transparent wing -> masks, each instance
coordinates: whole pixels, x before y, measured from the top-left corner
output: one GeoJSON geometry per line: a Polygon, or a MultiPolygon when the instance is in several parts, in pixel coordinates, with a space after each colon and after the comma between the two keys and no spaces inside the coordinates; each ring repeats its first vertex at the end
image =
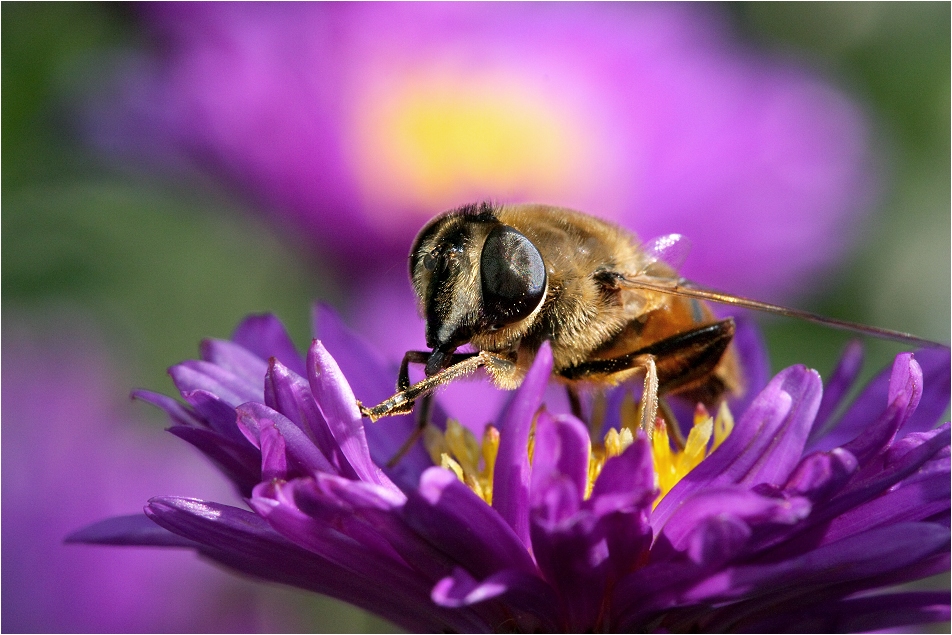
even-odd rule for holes
{"type": "MultiPolygon", "coordinates": [[[[664,269],[654,265],[659,264],[665,265],[675,272],[679,272],[687,257],[691,246],[689,239],[680,234],[669,234],[647,241],[639,247],[646,259],[645,267],[637,275],[657,276],[656,271],[664,269]]],[[[670,277],[670,271],[667,276],[661,277],[670,277]]]]}

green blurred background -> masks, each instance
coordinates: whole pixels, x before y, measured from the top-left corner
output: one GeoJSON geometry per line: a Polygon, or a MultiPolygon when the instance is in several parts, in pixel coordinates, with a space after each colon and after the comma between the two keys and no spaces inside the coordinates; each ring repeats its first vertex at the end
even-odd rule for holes
{"type": "MultiPolygon", "coordinates": [[[[343,285],[321,271],[320,263],[284,244],[247,206],[211,182],[175,182],[119,171],[90,153],[67,125],[71,108],[103,80],[116,53],[142,44],[132,12],[123,4],[9,3],[2,4],[2,292],[5,344],[10,322],[27,322],[40,336],[83,324],[106,338],[117,367],[127,384],[173,393],[165,368],[195,355],[198,341],[207,336],[227,337],[244,314],[265,311],[277,312],[301,347],[310,340],[309,311],[314,298],[339,304],[343,285]]],[[[741,3],[728,6],[741,36],[763,47],[804,60],[863,104],[872,122],[883,177],[881,199],[851,258],[827,280],[817,281],[816,293],[790,302],[822,314],[911,332],[948,342],[950,326],[950,9],[949,3],[741,3]]],[[[828,373],[848,336],[788,320],[764,320],[775,370],[798,361],[828,373]]],[[[376,630],[387,626],[371,618],[356,617],[338,604],[283,590],[273,592],[302,610],[304,630],[376,630]]],[[[900,349],[891,343],[872,342],[868,372],[885,363],[900,349]]],[[[162,426],[164,418],[150,408],[140,407],[142,425],[162,426]]]]}

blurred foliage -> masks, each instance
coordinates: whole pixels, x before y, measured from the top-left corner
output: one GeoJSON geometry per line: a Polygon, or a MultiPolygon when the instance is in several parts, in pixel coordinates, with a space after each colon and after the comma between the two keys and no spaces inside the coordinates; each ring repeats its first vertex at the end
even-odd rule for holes
{"type": "MultiPolygon", "coordinates": [[[[817,281],[818,293],[805,308],[828,315],[905,331],[947,343],[950,336],[950,232],[950,13],[950,4],[926,2],[898,3],[861,2],[801,3],[732,3],[731,8],[742,33],[760,47],[805,61],[860,101],[869,116],[878,161],[880,197],[874,214],[863,228],[853,258],[826,279],[817,281]]],[[[810,364],[823,372],[831,367],[843,346],[844,336],[837,332],[787,320],[768,322],[767,333],[775,369],[797,362],[810,364]]],[[[901,346],[873,340],[868,345],[867,373],[888,363],[901,346]]]]}
{"type": "MultiPolygon", "coordinates": [[[[101,82],[115,53],[141,43],[135,22],[126,5],[83,3],[2,3],[2,272],[2,297],[9,320],[29,320],[38,328],[54,328],[53,314],[89,316],[111,335],[115,354],[128,368],[129,383],[172,392],[164,368],[196,353],[197,341],[206,336],[226,337],[245,313],[273,311],[284,320],[300,347],[309,340],[309,306],[312,299],[340,300],[340,285],[284,243],[237,202],[208,183],[172,183],[160,177],[121,173],[103,164],[78,142],[71,126],[72,107],[101,82]]],[[[817,281],[818,294],[799,303],[817,312],[903,330],[945,341],[949,339],[950,312],[950,5],[946,3],[742,3],[727,5],[742,37],[765,49],[806,61],[866,104],[882,159],[880,212],[865,229],[853,259],[826,280],[817,281]]],[[[786,320],[767,320],[768,338],[776,368],[802,361],[828,373],[846,339],[842,334],[786,320]]],[[[334,614],[331,622],[308,622],[304,627],[317,630],[353,617],[352,610],[325,602],[317,612],[334,614]]],[[[869,369],[886,363],[899,348],[887,343],[872,343],[869,369]]],[[[386,628],[381,622],[351,622],[348,627],[359,631],[386,628]]]]}

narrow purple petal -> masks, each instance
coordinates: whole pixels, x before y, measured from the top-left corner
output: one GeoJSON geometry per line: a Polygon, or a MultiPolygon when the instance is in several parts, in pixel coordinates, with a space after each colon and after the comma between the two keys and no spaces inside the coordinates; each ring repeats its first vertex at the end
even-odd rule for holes
{"type": "Polygon", "coordinates": [[[560,599],[559,605],[571,631],[580,631],[587,625],[594,624],[601,607],[601,600],[608,582],[607,573],[610,569],[608,545],[593,514],[586,510],[580,511],[579,495],[569,481],[557,480],[550,482],[532,497],[537,499],[531,511],[530,531],[535,559],[546,580],[556,589],[560,599]]]}
{"type": "Polygon", "coordinates": [[[815,441],[826,433],[830,418],[839,408],[843,399],[852,387],[862,367],[864,356],[864,350],[861,342],[857,340],[851,340],[847,345],[824,387],[824,394],[811,433],[808,445],[812,445],[815,441]]]}
{"type": "Polygon", "coordinates": [[[590,500],[594,510],[598,515],[608,510],[631,508],[648,508],[659,492],[656,485],[651,448],[642,434],[639,438],[620,455],[607,461],[593,487],[590,500]]]}
{"type": "Polygon", "coordinates": [[[297,350],[280,321],[272,314],[251,315],[244,319],[235,330],[231,339],[264,360],[274,357],[303,377],[306,373],[304,360],[297,350]]]}
{"type": "Polygon", "coordinates": [[[202,390],[196,390],[182,394],[185,400],[204,421],[208,427],[233,441],[240,443],[243,439],[243,435],[236,425],[237,417],[234,406],[224,402],[215,394],[202,390]]]}
{"type": "MultiPolygon", "coordinates": [[[[923,373],[917,362],[908,353],[897,356],[891,369],[884,369],[868,384],[843,415],[826,434],[818,438],[810,445],[810,450],[827,450],[834,447],[843,446],[852,441],[872,448],[873,442],[869,435],[870,429],[877,420],[883,421],[882,414],[885,408],[893,403],[896,397],[903,393],[900,418],[895,424],[899,427],[909,420],[922,394],[923,373]],[[861,437],[866,437],[865,444],[861,437]]],[[[896,430],[881,432],[876,437],[883,446],[888,442],[896,430]]],[[[935,402],[930,398],[930,410],[934,410],[935,402]]],[[[933,362],[934,357],[928,356],[929,360],[933,362]]],[[[863,452],[875,451],[870,449],[863,452]]]]}
{"type": "Polygon", "coordinates": [[[693,494],[710,487],[739,484],[750,486],[763,483],[778,485],[784,483],[801,458],[804,445],[821,398],[822,384],[818,374],[801,366],[794,366],[779,373],[754,401],[722,445],[683,478],[662,500],[652,515],[652,525],[656,530],[663,525],[681,502],[693,494]]]}
{"type": "Polygon", "coordinates": [[[433,602],[440,606],[458,608],[497,598],[505,599],[508,610],[520,609],[517,613],[509,615],[506,622],[495,625],[495,631],[530,632],[557,632],[565,630],[559,623],[552,609],[558,602],[550,587],[539,578],[518,570],[508,569],[497,573],[481,581],[474,579],[465,569],[457,568],[450,575],[440,580],[434,587],[431,595],[433,602]]]}
{"type": "MultiPolygon", "coordinates": [[[[733,343],[743,370],[744,394],[730,401],[730,406],[733,412],[745,412],[755,397],[761,392],[771,379],[771,367],[766,345],[759,327],[754,319],[745,313],[731,312],[735,322],[735,332],[733,343]]],[[[691,421],[690,416],[684,420],[691,421]]]]}
{"type": "MultiPolygon", "coordinates": [[[[256,490],[256,495],[251,501],[253,508],[280,534],[295,544],[315,553],[358,576],[388,587],[395,597],[402,597],[406,601],[429,601],[431,583],[416,571],[407,566],[403,561],[369,547],[375,546],[364,543],[317,518],[311,517],[296,507],[293,500],[294,488],[275,484],[268,496],[261,496],[265,492],[260,488],[256,490]]],[[[267,489],[270,484],[262,484],[267,489]]]]}
{"type": "Polygon", "coordinates": [[[64,541],[68,543],[77,543],[111,545],[136,546],[196,547],[197,543],[169,531],[160,526],[143,514],[130,515],[114,517],[95,523],[71,534],[64,541]]]}
{"type": "Polygon", "coordinates": [[[927,431],[935,427],[943,413],[948,409],[952,390],[952,363],[950,363],[950,352],[948,348],[921,349],[915,353],[915,358],[921,368],[923,391],[922,398],[915,411],[899,431],[898,436],[903,436],[910,433],[927,431]]]}
{"type": "Polygon", "coordinates": [[[352,467],[336,441],[314,398],[308,381],[276,360],[271,361],[265,380],[265,404],[284,415],[307,433],[333,468],[332,472],[353,479],[358,479],[357,471],[352,467]]]}
{"type": "Polygon", "coordinates": [[[908,419],[918,404],[922,391],[922,376],[920,367],[912,358],[912,354],[900,354],[895,358],[887,391],[887,408],[874,424],[869,426],[850,442],[843,444],[844,449],[848,450],[856,457],[860,464],[864,464],[873,456],[880,452],[894,437],[896,432],[908,419]]]}
{"type": "Polygon", "coordinates": [[[740,566],[725,569],[702,581],[684,594],[683,601],[696,602],[720,601],[796,589],[801,593],[811,587],[822,587],[837,583],[864,579],[898,569],[939,552],[948,550],[949,537],[947,528],[924,523],[903,523],[875,529],[858,536],[825,545],[819,548],[773,564],[740,566]]]}
{"type": "Polygon", "coordinates": [[[857,459],[853,454],[842,448],[835,448],[829,452],[811,454],[803,459],[794,470],[783,489],[786,493],[804,496],[814,501],[827,499],[845,486],[849,478],[855,473],[859,466],[857,459]]]}
{"type": "Polygon", "coordinates": [[[886,594],[844,600],[839,598],[806,603],[798,602],[788,610],[776,607],[765,610],[739,624],[732,623],[735,631],[773,633],[781,632],[794,633],[831,633],[884,632],[888,629],[898,628],[905,631],[912,625],[948,621],[950,613],[948,592],[912,592],[886,594]]]}
{"type": "Polygon", "coordinates": [[[235,441],[212,430],[180,425],[170,427],[168,431],[191,444],[211,459],[230,481],[235,484],[242,496],[250,496],[252,490],[261,480],[261,452],[245,439],[235,441]]]}
{"type": "Polygon", "coordinates": [[[263,401],[262,384],[254,385],[233,373],[211,363],[200,360],[187,360],[170,368],[169,373],[176,387],[180,393],[185,394],[198,390],[202,390],[215,395],[233,407],[248,401],[263,401]]]}
{"type": "Polygon", "coordinates": [[[552,371],[553,360],[550,345],[546,342],[542,346],[522,383],[500,418],[500,443],[494,473],[493,507],[506,521],[526,547],[530,546],[528,508],[530,468],[527,448],[530,430],[536,413],[541,405],[542,399],[552,371]]]}
{"type": "MultiPolygon", "coordinates": [[[[316,304],[314,308],[315,335],[333,357],[348,380],[355,395],[365,404],[377,404],[390,397],[395,389],[398,368],[396,364],[389,363],[380,356],[379,352],[345,327],[335,312],[324,304],[316,304]]],[[[400,415],[365,426],[371,457],[377,465],[386,465],[416,429],[416,421],[414,415],[400,415]]],[[[416,486],[423,471],[432,466],[432,461],[422,444],[415,444],[410,450],[395,466],[383,468],[390,478],[401,485],[403,489],[410,489],[416,486]]],[[[431,421],[441,427],[445,417],[438,406],[431,409],[431,421]]]]}
{"type": "Polygon", "coordinates": [[[911,412],[917,408],[922,395],[923,387],[923,376],[921,367],[913,358],[912,353],[903,353],[895,357],[888,387],[887,403],[892,404],[898,402],[902,404],[902,409],[911,412]]]}
{"type": "Polygon", "coordinates": [[[239,344],[228,340],[212,339],[204,339],[200,345],[200,353],[201,359],[220,367],[242,379],[255,388],[261,384],[267,368],[267,361],[239,344]]]}
{"type": "Polygon", "coordinates": [[[477,578],[485,577],[507,568],[512,568],[529,573],[535,572],[535,565],[525,546],[500,515],[477,496],[450,471],[433,467],[424,472],[418,489],[409,493],[404,510],[404,521],[434,546],[442,550],[477,578]]]}
{"type": "Polygon", "coordinates": [[[607,461],[594,485],[591,497],[583,504],[595,514],[608,546],[612,576],[618,578],[634,569],[651,543],[652,531],[648,519],[652,504],[658,493],[655,478],[650,447],[642,435],[619,456],[607,461]]]}
{"type": "Polygon", "coordinates": [[[315,339],[309,351],[307,359],[309,383],[317,405],[338,446],[360,480],[397,488],[372,460],[370,456],[362,418],[356,404],[356,400],[347,382],[335,361],[319,341],[315,339]]]}
{"type": "Polygon", "coordinates": [[[189,426],[195,426],[204,427],[208,424],[197,416],[188,408],[174,398],[147,390],[136,390],[131,393],[133,399],[144,401],[162,409],[167,413],[173,424],[189,426]]]}
{"type": "MultiPolygon", "coordinates": [[[[834,537],[825,538],[831,521],[857,507],[865,504],[913,475],[917,475],[924,465],[928,465],[935,457],[946,453],[949,443],[949,427],[945,426],[891,462],[883,461],[869,466],[853,477],[844,489],[828,500],[818,503],[810,517],[803,523],[803,527],[811,529],[788,539],[770,551],[770,557],[774,559],[795,557],[805,550],[827,542],[834,537]]],[[[841,527],[847,531],[851,525],[847,523],[841,527]]]]}
{"type": "Polygon", "coordinates": [[[262,404],[251,402],[238,407],[237,412],[240,422],[253,432],[257,431],[262,456],[261,473],[262,480],[280,479],[286,480],[319,472],[336,473],[335,469],[315,445],[297,425],[279,413],[262,404]]]}
{"type": "Polygon", "coordinates": [[[292,544],[272,529],[264,519],[254,513],[223,505],[190,499],[168,497],[152,499],[146,509],[147,515],[168,530],[202,544],[200,551],[207,556],[246,574],[331,596],[364,608],[413,631],[449,630],[454,631],[478,631],[487,629],[486,623],[464,611],[447,611],[433,605],[428,598],[408,593],[406,587],[394,585],[378,576],[361,575],[315,553],[292,544]]]}
{"type": "Polygon", "coordinates": [[[951,495],[948,466],[944,472],[935,472],[909,482],[904,482],[893,488],[883,495],[837,516],[830,524],[824,538],[825,542],[834,541],[875,527],[893,523],[927,520],[933,515],[948,511],[951,495]]]}
{"type": "Polygon", "coordinates": [[[588,430],[582,422],[570,415],[563,415],[556,418],[542,410],[537,418],[534,442],[534,455],[530,483],[530,506],[534,506],[534,495],[555,480],[564,480],[572,485],[579,503],[585,497],[591,444],[588,430]]]}
{"type": "Polygon", "coordinates": [[[810,512],[811,506],[807,500],[799,497],[783,498],[770,498],[745,489],[735,487],[731,488],[708,488],[683,501],[660,531],[674,550],[687,553],[697,565],[712,566],[721,564],[741,551],[751,535],[750,526],[770,524],[792,525],[806,517],[810,512]]]}
{"type": "MultiPolygon", "coordinates": [[[[270,507],[275,501],[279,504],[288,506],[291,510],[305,515],[321,526],[332,529],[359,544],[362,552],[405,567],[409,565],[391,545],[385,536],[354,513],[353,502],[367,502],[367,488],[385,489],[379,486],[324,474],[320,481],[313,477],[299,478],[285,483],[277,482],[263,483],[256,487],[253,499],[255,505],[267,510],[269,515],[273,513],[270,507]],[[326,485],[329,478],[336,479],[338,487],[328,491],[326,485]],[[356,492],[358,496],[354,497],[349,494],[356,492]],[[274,499],[263,502],[262,499],[274,499]]],[[[397,506],[390,505],[389,513],[398,514],[402,501],[397,506]]],[[[382,501],[378,491],[375,503],[379,505],[382,501]]],[[[397,493],[391,492],[393,498],[401,498],[397,493]]]]}

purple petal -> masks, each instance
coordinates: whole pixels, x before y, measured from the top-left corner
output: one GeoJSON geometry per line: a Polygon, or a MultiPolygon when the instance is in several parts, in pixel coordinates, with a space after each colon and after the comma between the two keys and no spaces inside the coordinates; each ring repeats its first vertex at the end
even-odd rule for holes
{"type": "Polygon", "coordinates": [[[499,571],[512,568],[529,573],[535,573],[535,566],[525,546],[501,516],[477,496],[450,471],[433,467],[424,472],[418,490],[410,492],[404,511],[404,521],[434,546],[442,550],[461,566],[478,578],[489,576],[499,571]]]}
{"type": "Polygon", "coordinates": [[[550,345],[546,342],[540,348],[536,358],[510,403],[501,415],[500,424],[500,444],[495,465],[494,478],[493,508],[502,516],[527,548],[530,544],[528,510],[528,498],[530,474],[528,451],[529,434],[534,417],[539,408],[552,371],[553,361],[550,345]]]}
{"type": "Polygon", "coordinates": [[[231,339],[264,360],[268,360],[273,357],[279,360],[286,366],[303,377],[306,373],[304,362],[280,321],[272,314],[261,314],[246,317],[235,330],[231,339]]]}
{"type": "Polygon", "coordinates": [[[805,499],[797,497],[783,499],[766,497],[745,489],[735,488],[709,488],[683,501],[660,531],[673,549],[687,553],[698,565],[717,566],[741,551],[751,534],[750,527],[767,524],[791,525],[805,518],[810,512],[811,506],[805,499]]]}
{"type": "Polygon", "coordinates": [[[814,453],[804,458],[797,466],[784,486],[783,492],[804,496],[814,501],[827,499],[842,488],[859,467],[856,457],[843,448],[835,448],[828,453],[814,453]]]}
{"type": "Polygon", "coordinates": [[[948,348],[921,349],[915,353],[915,358],[921,368],[923,391],[922,398],[915,411],[899,431],[898,436],[903,436],[909,433],[926,431],[932,429],[949,406],[952,387],[950,352],[948,348]]]}
{"type": "Polygon", "coordinates": [[[362,575],[349,568],[342,567],[317,554],[292,544],[273,530],[266,521],[254,513],[223,505],[188,499],[167,497],[152,499],[146,509],[147,515],[163,527],[203,545],[200,550],[203,554],[239,571],[261,578],[335,597],[373,612],[413,631],[451,630],[470,631],[485,630],[486,624],[469,613],[444,611],[432,604],[428,598],[409,592],[406,586],[390,585],[394,581],[375,576],[362,575]]]}
{"type": "Polygon", "coordinates": [[[243,441],[243,434],[236,425],[237,416],[234,407],[226,403],[215,394],[202,390],[197,390],[183,393],[183,398],[205,422],[206,426],[237,443],[243,441]]]}
{"type": "MultiPolygon", "coordinates": [[[[937,456],[946,453],[949,445],[949,427],[945,426],[893,461],[881,461],[869,466],[853,477],[846,487],[830,500],[819,502],[805,524],[813,529],[786,541],[771,552],[773,558],[794,557],[805,549],[827,542],[835,537],[824,538],[832,521],[852,509],[871,501],[910,476],[914,475],[937,456]]],[[[841,528],[847,531],[851,526],[851,522],[845,521],[841,528]]]]}
{"type": "Polygon", "coordinates": [[[262,384],[254,385],[241,377],[214,364],[199,360],[188,360],[170,368],[169,373],[179,392],[185,394],[200,390],[213,394],[233,407],[248,401],[263,401],[262,384]]]}
{"type": "Polygon", "coordinates": [[[354,395],[335,361],[319,341],[315,339],[309,351],[307,360],[309,384],[319,409],[343,455],[354,470],[360,480],[396,488],[370,457],[362,419],[354,395]]]}
{"type": "Polygon", "coordinates": [[[796,365],[779,373],[758,396],[722,445],[683,478],[661,501],[652,515],[652,526],[657,530],[664,524],[680,503],[691,495],[710,487],[738,484],[751,486],[762,483],[779,485],[786,481],[799,460],[821,397],[822,385],[818,373],[796,365]]]}
{"type": "Polygon", "coordinates": [[[144,401],[160,408],[167,413],[173,424],[188,426],[206,427],[207,423],[195,415],[192,411],[176,400],[168,396],[146,390],[136,390],[131,393],[132,398],[144,401]]]}
{"type": "MultiPolygon", "coordinates": [[[[874,441],[869,437],[864,444],[862,437],[869,436],[869,429],[876,420],[883,421],[882,414],[886,406],[892,404],[896,396],[905,389],[905,395],[901,409],[906,410],[906,405],[912,405],[912,409],[901,413],[899,422],[893,422],[900,426],[908,419],[918,402],[922,392],[922,371],[909,353],[897,356],[891,369],[884,369],[866,386],[860,396],[853,401],[849,408],[827,433],[811,444],[810,450],[827,450],[834,447],[843,446],[852,441],[868,447],[864,452],[873,452],[874,441]]],[[[876,438],[883,446],[895,434],[895,430],[877,433],[876,438]]]]}
{"type": "Polygon", "coordinates": [[[378,584],[387,585],[394,596],[408,598],[429,598],[430,582],[417,572],[406,565],[401,559],[372,548],[356,539],[360,536],[349,535],[326,523],[305,513],[296,507],[293,500],[295,486],[265,484],[256,490],[256,495],[251,502],[253,508],[280,534],[294,543],[367,580],[376,580],[378,584]],[[265,489],[270,490],[267,496],[263,496],[265,489]]]}
{"type": "Polygon", "coordinates": [[[651,451],[647,441],[640,435],[636,441],[620,455],[607,461],[593,487],[590,500],[594,511],[600,515],[610,510],[634,508],[647,508],[656,498],[658,491],[656,484],[651,451]]]}
{"type": "Polygon", "coordinates": [[[535,559],[546,580],[556,589],[560,599],[559,605],[571,631],[579,631],[586,625],[595,623],[608,580],[607,575],[610,568],[608,546],[593,515],[587,510],[579,511],[580,499],[571,483],[563,480],[549,482],[540,493],[533,494],[538,500],[533,506],[530,521],[530,533],[535,559]]]}
{"type": "MultiPolygon", "coordinates": [[[[315,334],[339,365],[342,372],[349,382],[356,396],[365,404],[376,404],[391,396],[394,392],[398,370],[396,364],[387,363],[376,350],[344,326],[335,312],[324,304],[316,304],[313,310],[315,334]]],[[[388,418],[364,428],[369,443],[371,456],[376,464],[383,465],[393,458],[406,440],[415,432],[417,424],[413,415],[402,415],[388,418]]],[[[405,456],[393,467],[384,467],[385,472],[405,489],[410,489],[416,486],[423,471],[432,465],[432,461],[422,444],[415,444],[405,456]]],[[[435,407],[431,411],[432,422],[439,426],[445,417],[441,415],[440,409],[435,407]]]]}
{"type": "Polygon", "coordinates": [[[743,566],[728,568],[702,581],[683,595],[683,601],[694,602],[721,601],[764,594],[782,592],[787,589],[797,589],[800,593],[813,586],[821,587],[837,583],[864,579],[906,566],[939,552],[947,550],[949,542],[948,529],[924,523],[904,523],[871,530],[859,536],[825,545],[807,553],[772,564],[743,566]]]}
{"type": "Polygon", "coordinates": [[[307,433],[333,468],[331,472],[356,480],[358,475],[338,445],[312,394],[309,381],[294,372],[275,360],[270,363],[265,382],[265,404],[283,414],[307,433]]]}
{"type": "Polygon", "coordinates": [[[655,478],[650,447],[644,437],[640,437],[619,456],[607,461],[594,485],[591,496],[584,506],[595,514],[608,546],[613,577],[618,578],[632,570],[651,544],[652,532],[648,519],[652,504],[658,493],[655,478]]]}
{"type": "Polygon", "coordinates": [[[143,514],[136,514],[109,518],[91,525],[71,534],[64,541],[68,543],[78,543],[112,545],[139,546],[196,547],[197,543],[182,537],[163,528],[143,514]]]}
{"type": "Polygon", "coordinates": [[[931,473],[911,482],[903,482],[883,495],[868,502],[853,508],[833,519],[824,536],[824,542],[830,542],[862,532],[874,527],[903,522],[927,520],[933,515],[948,511],[950,495],[951,495],[948,466],[944,472],[931,473]]]}
{"type": "MultiPolygon", "coordinates": [[[[850,442],[842,446],[852,453],[860,464],[866,463],[868,459],[881,451],[894,437],[896,432],[910,416],[918,404],[922,391],[922,377],[921,370],[910,354],[900,354],[895,359],[888,387],[886,404],[889,405],[875,423],[869,426],[850,442]]],[[[826,438],[821,443],[826,444],[826,438]]]]}
{"type": "Polygon", "coordinates": [[[348,531],[365,532],[367,526],[384,538],[406,564],[432,580],[445,576],[458,564],[438,546],[417,533],[404,521],[402,509],[406,502],[406,496],[399,492],[361,481],[354,481],[326,474],[318,474],[313,482],[312,491],[299,486],[295,491],[294,501],[302,510],[311,515],[319,516],[326,522],[342,527],[348,527],[348,531]]]}
{"type": "Polygon", "coordinates": [[[235,441],[212,430],[187,426],[171,426],[169,432],[193,445],[212,460],[228,479],[234,483],[243,496],[250,496],[252,490],[261,480],[261,456],[259,450],[245,439],[235,441]]]}
{"type": "Polygon", "coordinates": [[[262,456],[261,473],[262,480],[280,479],[286,480],[319,472],[337,473],[335,469],[315,445],[297,425],[279,413],[262,404],[251,402],[238,407],[237,412],[240,421],[251,430],[257,431],[262,456]]]}
{"type": "Polygon", "coordinates": [[[214,364],[244,380],[248,384],[255,388],[261,384],[267,368],[267,362],[259,356],[240,345],[232,341],[216,339],[206,339],[201,342],[200,349],[201,360],[214,364]]]}
{"type": "Polygon", "coordinates": [[[737,631],[771,633],[779,632],[796,633],[831,633],[886,632],[893,628],[908,631],[911,625],[948,621],[950,612],[948,592],[911,592],[907,593],[891,593],[851,599],[835,598],[806,603],[801,600],[795,601],[789,610],[773,606],[739,623],[733,621],[729,623],[737,631]]]}
{"type": "Polygon", "coordinates": [[[324,473],[319,480],[312,477],[300,478],[284,483],[275,481],[261,484],[256,488],[252,501],[257,508],[264,509],[271,518],[273,505],[285,505],[296,517],[303,513],[318,525],[335,531],[359,544],[362,552],[405,567],[409,565],[390,544],[386,535],[354,513],[354,503],[365,503],[373,496],[372,504],[379,509],[383,506],[390,515],[398,513],[405,500],[397,493],[390,491],[391,496],[387,497],[377,490],[389,491],[379,486],[359,481],[348,480],[324,473]],[[328,479],[335,479],[337,487],[327,488],[328,479]]]}
{"type": "Polygon", "coordinates": [[[856,339],[848,343],[824,388],[824,393],[811,434],[808,445],[812,445],[815,441],[827,433],[827,424],[835,411],[837,411],[847,393],[853,385],[862,367],[864,356],[864,350],[861,342],[856,339]]]}
{"type": "Polygon", "coordinates": [[[539,578],[517,570],[504,570],[481,581],[475,579],[464,569],[456,568],[451,575],[442,579],[434,586],[431,597],[437,605],[453,608],[468,606],[498,597],[505,598],[507,609],[522,609],[514,615],[510,615],[508,621],[496,626],[496,632],[506,631],[521,632],[556,632],[564,630],[554,618],[552,607],[558,602],[550,588],[539,578]]]}
{"type": "Polygon", "coordinates": [[[530,506],[534,506],[534,495],[555,480],[563,480],[572,485],[579,503],[584,498],[586,491],[590,450],[590,438],[588,430],[582,422],[570,415],[563,415],[555,418],[543,410],[537,418],[534,446],[534,455],[530,483],[530,506]]]}

